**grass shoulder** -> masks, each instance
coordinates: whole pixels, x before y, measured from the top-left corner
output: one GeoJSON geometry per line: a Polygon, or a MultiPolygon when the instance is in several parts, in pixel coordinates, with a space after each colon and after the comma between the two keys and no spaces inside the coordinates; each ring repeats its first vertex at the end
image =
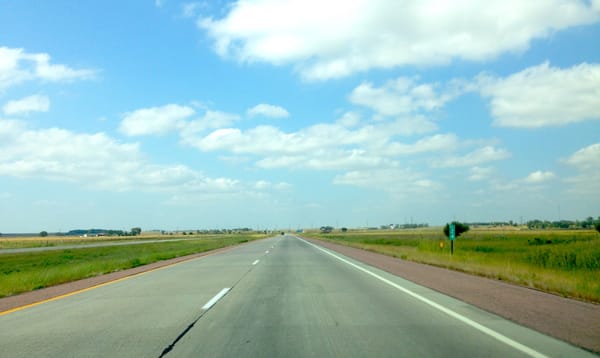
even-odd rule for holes
{"type": "Polygon", "coordinates": [[[308,232],[305,236],[359,248],[417,262],[428,264],[501,280],[577,299],[600,303],[600,283],[597,279],[600,275],[600,237],[595,230],[531,230],[473,229],[455,240],[455,252],[451,256],[448,241],[439,227],[413,230],[389,230],[355,231],[323,234],[316,232],[308,232]]]}
{"type": "Polygon", "coordinates": [[[3,254],[0,261],[0,298],[72,281],[136,267],[163,260],[194,254],[264,238],[267,235],[249,234],[234,234],[232,235],[202,235],[184,240],[177,241],[157,242],[133,245],[93,247],[36,252],[3,254]]]}

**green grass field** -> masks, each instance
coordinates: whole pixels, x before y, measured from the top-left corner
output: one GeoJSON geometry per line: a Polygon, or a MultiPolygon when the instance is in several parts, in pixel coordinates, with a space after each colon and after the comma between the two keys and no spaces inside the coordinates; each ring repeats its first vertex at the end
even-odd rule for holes
{"type": "Polygon", "coordinates": [[[266,235],[240,234],[234,235],[200,235],[190,239],[173,242],[149,243],[145,244],[57,250],[43,252],[4,254],[0,255],[0,298],[63,283],[135,267],[159,261],[206,251],[263,238],[266,235]]]}
{"type": "Polygon", "coordinates": [[[143,235],[141,236],[114,236],[92,237],[66,236],[55,236],[41,237],[37,236],[12,238],[0,237],[0,249],[30,248],[37,247],[49,247],[73,245],[81,245],[93,243],[116,242],[138,241],[153,240],[165,240],[183,238],[189,239],[198,235],[177,237],[164,235],[157,236],[155,235],[143,235]]]}
{"type": "Polygon", "coordinates": [[[600,303],[600,236],[596,231],[586,230],[555,230],[473,229],[459,237],[455,242],[454,256],[450,254],[450,241],[443,235],[441,227],[410,230],[396,230],[354,231],[325,234],[310,232],[304,236],[320,239],[382,253],[404,259],[452,269],[514,283],[569,297],[600,303]]]}

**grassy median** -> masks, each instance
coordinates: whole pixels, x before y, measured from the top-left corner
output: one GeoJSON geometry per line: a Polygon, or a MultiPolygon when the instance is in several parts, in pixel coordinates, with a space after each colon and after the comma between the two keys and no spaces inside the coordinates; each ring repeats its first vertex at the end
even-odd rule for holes
{"type": "Polygon", "coordinates": [[[430,228],[426,229],[404,230],[351,231],[344,233],[307,233],[306,236],[377,252],[408,260],[452,269],[514,283],[569,297],[600,303],[600,237],[597,232],[589,230],[555,230],[473,229],[456,240],[454,254],[450,255],[450,243],[443,234],[441,228],[430,228]]]}
{"type": "Polygon", "coordinates": [[[56,250],[43,252],[4,254],[0,255],[0,297],[4,297],[81,279],[135,267],[159,261],[211,250],[263,238],[266,235],[240,234],[238,235],[213,235],[199,236],[180,241],[118,246],[56,250]]]}

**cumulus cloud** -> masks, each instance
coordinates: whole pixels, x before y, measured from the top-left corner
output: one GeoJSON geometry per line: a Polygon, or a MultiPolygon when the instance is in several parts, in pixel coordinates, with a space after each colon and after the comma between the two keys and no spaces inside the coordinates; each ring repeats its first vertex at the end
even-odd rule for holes
{"type": "Polygon", "coordinates": [[[490,167],[480,167],[476,166],[470,169],[470,174],[468,178],[468,180],[473,181],[480,181],[488,179],[494,171],[494,168],[490,167]]]}
{"type": "MultiPolygon", "coordinates": [[[[404,128],[396,122],[381,122],[351,126],[337,122],[329,124],[318,124],[295,131],[286,132],[272,126],[263,125],[245,130],[234,128],[221,128],[204,135],[187,138],[186,143],[195,147],[202,151],[212,151],[225,152],[244,157],[244,161],[252,160],[257,168],[274,169],[278,168],[344,172],[350,176],[338,176],[337,183],[349,183],[352,178],[354,185],[358,186],[357,176],[369,176],[370,171],[389,170],[396,170],[407,163],[414,162],[424,165],[434,163],[433,167],[452,167],[471,166],[508,157],[508,151],[488,145],[462,155],[447,156],[448,154],[482,145],[479,141],[462,141],[454,134],[449,133],[426,136],[411,142],[401,142],[396,137],[403,132],[404,128]],[[438,163],[439,157],[447,159],[438,163]]],[[[372,182],[372,188],[383,184],[382,182],[372,182]]],[[[424,183],[425,178],[418,178],[424,183]]]]}
{"type": "Polygon", "coordinates": [[[226,127],[231,125],[236,121],[240,119],[239,115],[220,111],[210,110],[206,110],[203,116],[199,118],[185,122],[185,123],[181,128],[180,134],[184,141],[188,138],[194,135],[207,130],[226,127]]]}
{"type": "Polygon", "coordinates": [[[386,152],[391,155],[411,155],[429,152],[445,152],[458,146],[459,140],[457,136],[453,134],[438,134],[431,136],[422,138],[415,142],[410,144],[395,142],[391,143],[386,149],[386,152]]]}
{"type": "Polygon", "coordinates": [[[222,128],[202,137],[197,137],[188,142],[202,151],[214,151],[225,150],[238,154],[277,155],[298,155],[306,153],[314,153],[328,149],[371,144],[378,145],[385,144],[389,138],[402,129],[391,125],[383,124],[377,126],[367,125],[354,129],[350,129],[336,123],[330,124],[323,123],[310,126],[295,132],[285,132],[273,126],[262,125],[245,131],[235,128],[222,128]]]}
{"type": "Polygon", "coordinates": [[[598,170],[600,167],[600,143],[595,143],[579,150],[569,157],[565,162],[579,169],[584,170],[594,169],[598,170]]]}
{"type": "Polygon", "coordinates": [[[358,113],[354,112],[345,112],[336,122],[336,123],[344,127],[349,128],[355,127],[359,125],[361,120],[361,116],[358,113]]]}
{"type": "Polygon", "coordinates": [[[594,143],[577,151],[564,161],[566,164],[570,165],[576,169],[578,173],[566,179],[566,180],[571,186],[570,190],[575,193],[583,196],[587,199],[593,198],[600,199],[600,143],[594,143]]]}
{"type": "Polygon", "coordinates": [[[152,135],[162,135],[180,129],[184,124],[184,120],[195,114],[194,108],[172,104],[160,107],[155,107],[139,109],[126,114],[120,124],[119,129],[124,134],[129,136],[152,135]]]}
{"type": "Polygon", "coordinates": [[[437,167],[461,167],[474,166],[493,161],[503,160],[509,158],[510,154],[507,150],[488,145],[470,152],[462,156],[453,156],[438,160],[435,160],[433,164],[437,167]]]}
{"type": "Polygon", "coordinates": [[[552,172],[548,171],[536,171],[531,173],[521,181],[528,184],[539,184],[553,179],[557,176],[552,172]]]}
{"type": "Polygon", "coordinates": [[[7,102],[3,107],[3,112],[7,115],[12,115],[27,114],[33,112],[48,112],[50,105],[50,101],[47,96],[39,95],[33,95],[20,99],[7,102]]]}
{"type": "Polygon", "coordinates": [[[74,69],[65,65],[51,63],[51,56],[45,53],[29,53],[21,48],[16,48],[0,47],[0,91],[25,82],[35,80],[49,81],[53,82],[89,79],[95,77],[96,71],[91,69],[74,69]]]}
{"type": "Polygon", "coordinates": [[[367,171],[352,171],[339,175],[334,178],[334,184],[343,185],[347,185],[371,189],[376,188],[398,195],[423,193],[430,194],[442,187],[440,184],[424,177],[420,174],[409,170],[397,168],[386,168],[367,171]]]}
{"type": "Polygon", "coordinates": [[[221,56],[244,62],[260,61],[275,64],[293,64],[305,79],[332,79],[375,68],[390,68],[406,65],[422,66],[447,64],[453,60],[486,61],[507,52],[525,51],[533,40],[547,37],[553,33],[570,27],[598,22],[600,15],[598,4],[575,0],[513,1],[499,0],[486,1],[470,0],[449,3],[436,0],[362,0],[340,1],[298,0],[258,0],[254,1],[237,1],[228,7],[223,18],[202,18],[196,23],[214,43],[215,51],[221,56]]]}
{"type": "Polygon", "coordinates": [[[259,104],[247,110],[247,114],[250,116],[261,116],[273,118],[284,118],[290,115],[288,111],[284,108],[279,106],[267,104],[259,104]]]}
{"type": "Polygon", "coordinates": [[[221,193],[241,193],[249,189],[256,189],[252,184],[229,178],[211,178],[187,166],[179,164],[167,165],[159,165],[149,162],[141,151],[137,143],[123,143],[112,138],[103,133],[85,134],[57,128],[39,129],[31,129],[21,121],[7,120],[0,120],[0,176],[11,176],[21,178],[39,178],[73,183],[93,189],[113,191],[129,191],[136,190],[154,192],[208,194],[213,195],[221,193]]]}
{"type": "Polygon", "coordinates": [[[259,126],[245,131],[235,128],[226,128],[217,130],[203,137],[198,137],[189,143],[203,151],[226,151],[239,155],[252,155],[262,157],[255,162],[257,166],[263,168],[301,168],[319,170],[339,170],[353,168],[373,167],[392,164],[392,160],[384,158],[379,154],[362,147],[368,144],[369,138],[381,137],[384,143],[389,134],[382,130],[376,130],[372,127],[364,127],[354,130],[350,130],[338,124],[318,124],[296,132],[286,133],[273,126],[259,126]]]}
{"type": "Polygon", "coordinates": [[[600,64],[590,64],[584,63],[565,69],[551,67],[547,62],[540,65],[528,68],[505,78],[496,78],[488,76],[479,76],[482,96],[490,98],[491,111],[494,118],[494,125],[504,127],[527,128],[536,128],[550,126],[559,126],[591,119],[600,119],[600,64]]]}
{"type": "Polygon", "coordinates": [[[239,115],[215,110],[205,109],[204,113],[200,116],[196,117],[196,111],[193,107],[174,104],[168,104],[163,106],[144,108],[138,109],[125,114],[119,126],[119,131],[128,136],[157,135],[162,135],[174,132],[180,135],[183,142],[187,142],[189,138],[207,130],[212,130],[229,126],[241,118],[239,115]]]}
{"type": "Polygon", "coordinates": [[[419,83],[413,78],[402,77],[388,81],[382,87],[376,87],[371,83],[365,82],[354,88],[349,97],[351,103],[367,107],[379,114],[385,116],[393,116],[410,114],[421,111],[427,112],[440,109],[445,103],[457,96],[460,92],[459,88],[453,83],[453,88],[446,88],[444,93],[440,93],[442,87],[437,83],[419,83]]]}
{"type": "Polygon", "coordinates": [[[254,183],[254,188],[258,190],[262,190],[275,189],[275,190],[282,191],[290,189],[293,186],[290,184],[285,182],[273,183],[268,181],[262,180],[258,181],[254,183]]]}

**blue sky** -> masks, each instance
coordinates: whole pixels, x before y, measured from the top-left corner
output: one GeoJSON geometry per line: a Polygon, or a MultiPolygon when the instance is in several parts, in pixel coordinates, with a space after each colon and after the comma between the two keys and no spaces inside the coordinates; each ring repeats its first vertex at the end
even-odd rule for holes
{"type": "Polygon", "coordinates": [[[64,231],[75,228],[201,229],[222,227],[289,228],[329,225],[355,227],[422,221],[435,226],[454,219],[468,221],[556,219],[579,219],[600,214],[600,0],[486,1],[330,1],[268,0],[183,2],[173,0],[149,1],[4,1],[0,5],[0,232],[64,231]]]}

